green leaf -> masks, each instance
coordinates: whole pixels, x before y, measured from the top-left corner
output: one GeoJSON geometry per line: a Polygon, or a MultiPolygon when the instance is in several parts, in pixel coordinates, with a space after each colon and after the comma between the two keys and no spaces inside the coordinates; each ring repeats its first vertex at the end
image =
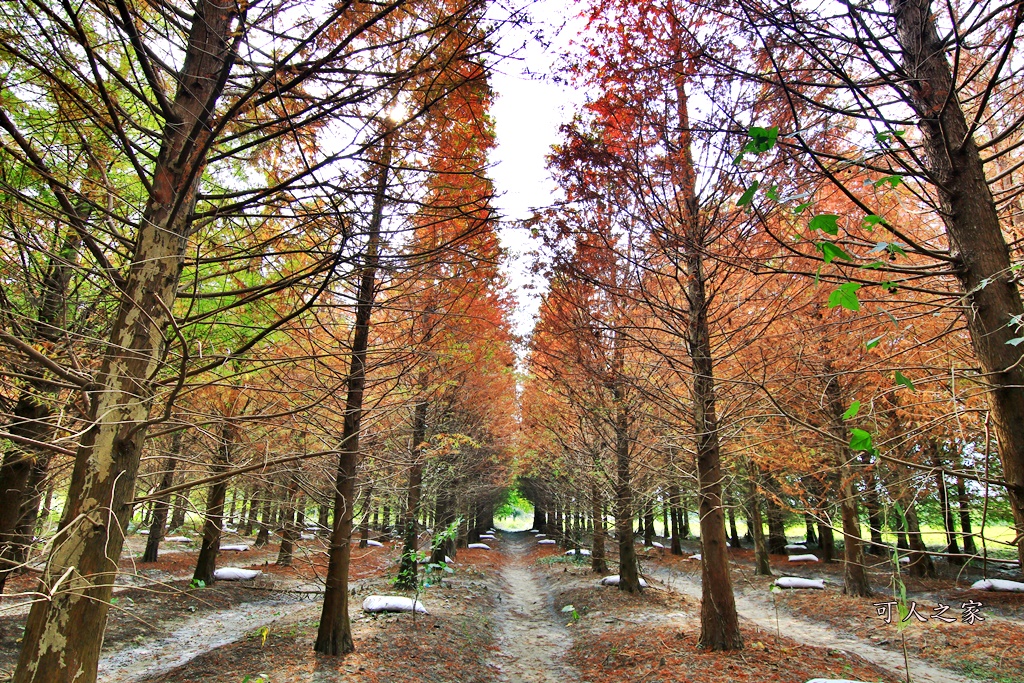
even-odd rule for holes
{"type": "Polygon", "coordinates": [[[743,148],[744,153],[760,154],[768,151],[776,145],[778,134],[778,127],[774,126],[767,128],[755,126],[749,129],[747,134],[751,139],[743,148]]]}
{"type": "Polygon", "coordinates": [[[880,261],[877,261],[859,266],[860,268],[869,269],[878,269],[884,267],[884,263],[880,261]]]}
{"type": "Polygon", "coordinates": [[[883,338],[883,336],[879,336],[866,342],[866,350],[870,350],[876,347],[883,338]]]}
{"type": "Polygon", "coordinates": [[[767,198],[771,200],[776,202],[780,201],[780,197],[778,191],[778,184],[773,184],[766,192],[767,198]]]}
{"type": "Polygon", "coordinates": [[[835,236],[838,235],[838,216],[833,214],[820,214],[815,216],[810,220],[809,227],[812,231],[820,229],[827,234],[835,236]]]}
{"type": "Polygon", "coordinates": [[[862,220],[862,226],[870,231],[874,230],[874,227],[882,223],[884,219],[880,216],[873,214],[865,216],[862,220]]]}
{"type": "Polygon", "coordinates": [[[851,430],[850,448],[854,451],[871,451],[873,448],[872,441],[872,437],[870,433],[861,429],[855,428],[851,430]]]}
{"type": "Polygon", "coordinates": [[[759,182],[755,180],[749,188],[745,191],[737,202],[736,206],[744,206],[750,204],[759,186],[759,182]]]}
{"type": "Polygon", "coordinates": [[[894,175],[885,176],[881,178],[873,183],[876,188],[881,186],[887,184],[894,188],[898,187],[903,180],[903,176],[899,174],[892,174],[894,175]]]}
{"type": "Polygon", "coordinates": [[[803,202],[793,209],[794,214],[800,214],[809,207],[811,206],[812,202],[803,202]]]}
{"type": "Polygon", "coordinates": [[[862,286],[857,283],[844,283],[831,293],[829,297],[828,304],[828,308],[842,307],[855,312],[860,310],[860,303],[856,293],[862,286]]]}
{"type": "Polygon", "coordinates": [[[575,610],[574,605],[570,604],[569,605],[565,605],[561,610],[561,612],[566,613],[567,613],[571,612],[575,610]]]}
{"type": "Polygon", "coordinates": [[[816,245],[817,249],[822,252],[826,264],[830,263],[837,258],[852,262],[852,257],[841,248],[829,242],[818,242],[816,245]]]}
{"type": "Polygon", "coordinates": [[[844,420],[849,420],[856,416],[859,412],[862,403],[858,400],[854,400],[846,411],[842,416],[844,420]]]}
{"type": "Polygon", "coordinates": [[[1024,342],[1024,337],[1017,337],[1019,338],[1014,338],[1006,341],[1005,343],[1008,345],[1017,346],[1024,342]]]}
{"type": "Polygon", "coordinates": [[[898,370],[895,373],[895,382],[899,385],[905,386],[911,390],[916,392],[913,382],[898,370]]]}

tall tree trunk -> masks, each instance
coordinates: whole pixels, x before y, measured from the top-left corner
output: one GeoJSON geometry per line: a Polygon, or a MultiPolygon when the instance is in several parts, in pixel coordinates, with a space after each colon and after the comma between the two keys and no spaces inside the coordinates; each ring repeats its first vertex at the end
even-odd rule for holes
{"type": "Polygon", "coordinates": [[[364,487],[362,499],[359,548],[364,548],[368,547],[369,535],[369,528],[371,512],[371,503],[373,488],[372,483],[368,482],[364,487]]]}
{"type": "Polygon", "coordinates": [[[869,554],[878,556],[885,552],[885,545],[881,533],[883,521],[881,507],[878,495],[877,484],[872,468],[871,457],[869,453],[865,452],[861,454],[860,460],[865,467],[863,479],[865,484],[864,505],[867,512],[871,542],[865,551],[869,554]]]}
{"type": "Polygon", "coordinates": [[[958,502],[958,509],[963,537],[964,552],[969,555],[975,555],[977,552],[973,534],[970,513],[970,502],[963,478],[957,477],[956,482],[958,502]]]}
{"type": "MultiPolygon", "coordinates": [[[[38,489],[46,475],[51,453],[45,448],[14,442],[5,455],[0,470],[0,594],[10,573],[25,562],[35,531],[38,507],[38,489]]],[[[81,239],[77,232],[71,231],[66,238],[59,257],[52,256],[43,277],[36,323],[31,326],[27,341],[57,345],[62,343],[62,331],[66,326],[65,315],[67,291],[81,239]]],[[[54,424],[51,406],[59,389],[31,368],[24,370],[30,378],[21,389],[15,404],[13,419],[7,428],[10,434],[42,444],[52,442],[54,424]]]]}
{"type": "Polygon", "coordinates": [[[849,435],[843,416],[847,408],[846,399],[837,375],[832,370],[831,363],[827,358],[823,365],[826,384],[824,393],[829,422],[829,430],[836,439],[835,450],[836,466],[839,478],[840,502],[844,542],[844,594],[868,598],[872,593],[865,565],[857,499],[854,484],[855,475],[852,466],[856,460],[849,446],[849,435]]]}
{"type": "Polygon", "coordinates": [[[815,523],[813,517],[810,512],[804,512],[806,544],[817,544],[818,541],[815,530],[815,523]]]}
{"type": "Polygon", "coordinates": [[[192,487],[188,487],[175,494],[174,499],[174,505],[169,526],[170,529],[178,529],[184,525],[189,504],[189,498],[192,487]]]}
{"type": "Polygon", "coordinates": [[[650,499],[645,503],[644,514],[644,524],[643,541],[645,547],[651,547],[655,537],[654,528],[654,515],[653,504],[650,499]]]}
{"type": "Polygon", "coordinates": [[[683,519],[680,501],[680,496],[678,484],[672,483],[669,488],[669,496],[672,526],[671,537],[671,554],[676,555],[683,555],[681,545],[683,519]]]}
{"type": "Polygon", "coordinates": [[[762,524],[760,494],[757,489],[757,466],[749,461],[748,468],[750,475],[748,502],[748,523],[753,539],[755,554],[755,575],[772,576],[769,554],[762,524]]]}
{"type": "Polygon", "coordinates": [[[375,294],[375,280],[379,257],[380,232],[392,153],[392,132],[389,128],[385,130],[379,176],[375,193],[364,261],[360,273],[346,402],[338,466],[335,481],[334,516],[324,598],[314,651],[326,655],[344,655],[354,650],[348,611],[348,581],[351,551],[350,544],[355,496],[355,478],[360,455],[360,437],[363,399],[366,377],[366,363],[371,317],[375,294]]]}
{"type": "MultiPolygon", "coordinates": [[[[688,279],[686,295],[690,312],[687,342],[693,369],[692,393],[694,430],[696,441],[702,564],[702,587],[701,632],[697,646],[711,650],[734,650],[743,648],[729,569],[723,509],[722,488],[723,477],[717,422],[715,388],[708,320],[708,304],[705,289],[703,255],[704,239],[694,239],[687,252],[688,279]]],[[[698,221],[695,196],[691,215],[694,222],[698,221]]],[[[697,237],[698,225],[690,225],[691,237],[697,237]]]]}
{"type": "MultiPolygon", "coordinates": [[[[167,494],[162,494],[155,502],[153,520],[149,533],[145,550],[141,561],[145,563],[157,562],[159,546],[164,534],[169,507],[169,502],[167,494]]],[[[176,467],[181,453],[183,430],[177,430],[172,437],[171,451],[165,462],[164,471],[158,491],[163,492],[172,486],[176,467]]]]}
{"type": "Polygon", "coordinates": [[[258,534],[255,543],[256,548],[261,548],[267,545],[269,541],[270,529],[272,525],[272,502],[271,497],[273,489],[269,485],[265,490],[265,496],[262,502],[262,508],[258,534]]]}
{"type": "MultiPolygon", "coordinates": [[[[786,553],[785,547],[788,543],[785,534],[783,510],[773,496],[769,494],[765,497],[769,535],[768,536],[768,547],[769,553],[778,555],[786,553]]],[[[771,479],[771,474],[765,474],[766,479],[771,479]]]]}
{"type": "Polygon", "coordinates": [[[284,518],[278,556],[275,564],[279,566],[292,566],[295,543],[300,533],[296,518],[297,508],[296,502],[300,496],[299,489],[299,479],[294,471],[290,474],[286,500],[283,502],[284,518]]]}
{"type": "MultiPolygon", "coordinates": [[[[193,581],[201,581],[208,585],[213,584],[217,556],[219,552],[224,516],[223,514],[228,483],[226,478],[217,481],[211,485],[206,510],[203,531],[203,539],[194,574],[193,581]]],[[[229,471],[230,457],[237,437],[236,428],[229,420],[225,420],[222,426],[222,441],[215,461],[211,468],[211,474],[216,475],[229,471]]]]}
{"type": "Polygon", "coordinates": [[[591,570],[596,573],[605,574],[608,570],[605,550],[606,528],[600,491],[596,482],[591,484],[591,490],[590,494],[593,520],[593,531],[591,549],[591,570]]]}
{"type": "Polygon", "coordinates": [[[735,499],[731,487],[727,492],[729,502],[728,505],[728,519],[730,535],[730,543],[733,548],[740,548],[741,546],[737,528],[735,512],[735,499]]]}
{"type": "Polygon", "coordinates": [[[946,545],[943,552],[947,554],[947,561],[954,564],[962,564],[964,559],[960,555],[960,551],[956,531],[946,480],[942,470],[943,464],[938,444],[930,438],[929,443],[932,462],[935,472],[940,509],[943,521],[946,538],[946,545]]]}
{"type": "MultiPolygon", "coordinates": [[[[964,293],[965,319],[987,388],[990,413],[1018,535],[1024,536],[1024,418],[1024,370],[1020,349],[1009,341],[1019,334],[1011,321],[1023,319],[1024,309],[1011,267],[1009,251],[1000,224],[999,215],[986,178],[984,165],[957,94],[943,39],[939,37],[930,0],[888,0],[901,49],[907,98],[916,112],[928,169],[939,199],[939,216],[944,224],[952,252],[960,261],[954,271],[964,293]]],[[[1024,570],[1024,537],[1017,542],[1018,556],[1024,570]]]]}
{"type": "MultiPolygon", "coordinates": [[[[420,514],[423,472],[422,453],[422,444],[426,437],[426,420],[428,404],[424,396],[417,404],[414,410],[412,438],[412,461],[409,471],[407,489],[407,504],[404,522],[403,547],[398,576],[395,582],[397,588],[410,590],[415,589],[418,577],[417,555],[418,539],[418,519],[420,514]]],[[[475,534],[478,540],[480,531],[480,517],[478,509],[471,537],[475,534]]],[[[421,387],[425,392],[426,383],[425,378],[420,381],[421,387]]]]}
{"type": "Polygon", "coordinates": [[[91,395],[90,423],[77,451],[60,532],[65,542],[53,544],[38,590],[47,593],[60,579],[62,588],[52,599],[33,602],[27,621],[13,683],[88,683],[96,679],[100,648],[124,537],[120,530],[127,528],[140,457],[152,408],[153,384],[164,350],[164,331],[170,323],[168,312],[174,306],[187,233],[214,126],[210,119],[225,84],[243,33],[234,26],[238,10],[236,5],[197,0],[172,107],[174,118],[163,123],[161,147],[153,166],[149,197],[140,218],[129,273],[121,288],[120,302],[91,395]]]}

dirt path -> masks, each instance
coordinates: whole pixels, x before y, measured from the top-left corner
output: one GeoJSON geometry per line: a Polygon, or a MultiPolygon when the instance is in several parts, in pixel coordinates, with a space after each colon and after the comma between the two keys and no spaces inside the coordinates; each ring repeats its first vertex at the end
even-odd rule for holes
{"type": "Polygon", "coordinates": [[[239,604],[227,610],[210,614],[200,614],[173,624],[167,623],[162,625],[170,633],[153,639],[146,639],[143,644],[124,647],[102,656],[99,667],[98,683],[129,683],[138,679],[171,670],[188,662],[200,655],[240,639],[262,627],[283,617],[305,610],[312,612],[316,608],[305,601],[275,599],[266,601],[239,604]]]}
{"type": "MultiPolygon", "coordinates": [[[[780,610],[778,614],[778,628],[784,636],[805,644],[839,650],[857,655],[896,676],[905,679],[906,671],[902,654],[875,646],[860,639],[840,634],[822,625],[796,618],[780,610]]],[[[909,659],[911,678],[915,683],[976,683],[975,679],[964,677],[911,656],[909,659]]],[[[776,633],[776,613],[770,605],[760,603],[737,593],[735,597],[739,615],[769,633],[776,633]]],[[[648,573],[671,589],[697,599],[701,598],[700,576],[670,571],[663,568],[656,568],[648,573]]]]}
{"type": "Polygon", "coordinates": [[[496,627],[500,652],[492,665],[500,672],[500,680],[506,683],[562,683],[581,680],[579,674],[564,662],[563,657],[570,639],[568,632],[553,611],[553,598],[522,558],[528,548],[532,547],[533,539],[527,534],[504,533],[504,550],[512,558],[502,569],[501,576],[505,585],[500,594],[498,608],[495,613],[496,627]]]}

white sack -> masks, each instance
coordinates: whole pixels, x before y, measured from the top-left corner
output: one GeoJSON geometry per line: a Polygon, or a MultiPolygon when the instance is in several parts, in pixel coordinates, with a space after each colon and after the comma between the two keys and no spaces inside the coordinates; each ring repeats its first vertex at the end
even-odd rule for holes
{"type": "Polygon", "coordinates": [[[469,549],[476,549],[491,550],[490,546],[483,543],[471,543],[466,547],[469,549]]]}
{"type": "MultiPolygon", "coordinates": [[[[602,578],[599,585],[611,586],[615,586],[619,585],[620,579],[619,575],[613,575],[602,578]]],[[[647,587],[648,585],[646,581],[642,578],[640,578],[639,581],[641,587],[647,587]]]]}
{"type": "Polygon", "coordinates": [[[232,567],[217,568],[214,572],[214,579],[225,581],[232,580],[237,580],[241,581],[254,579],[261,574],[261,570],[254,570],[232,567]]]}
{"type": "Polygon", "coordinates": [[[1013,581],[998,579],[987,579],[980,580],[972,584],[971,588],[981,590],[985,590],[1001,592],[1024,592],[1024,583],[1013,581]]]}
{"type": "Polygon", "coordinates": [[[543,539],[536,542],[540,545],[554,545],[558,542],[557,541],[553,539],[543,539]]]}
{"type": "Polygon", "coordinates": [[[818,562],[819,558],[812,554],[803,554],[801,555],[793,555],[788,558],[790,562],[818,562]]]}
{"type": "Polygon", "coordinates": [[[411,612],[415,609],[417,613],[427,614],[428,613],[422,603],[418,601],[414,602],[411,598],[399,596],[369,596],[363,602],[362,607],[363,611],[372,613],[379,612],[411,612]]]}
{"type": "Polygon", "coordinates": [[[809,579],[794,577],[780,577],[774,583],[777,587],[789,589],[824,589],[824,579],[809,579]]]}

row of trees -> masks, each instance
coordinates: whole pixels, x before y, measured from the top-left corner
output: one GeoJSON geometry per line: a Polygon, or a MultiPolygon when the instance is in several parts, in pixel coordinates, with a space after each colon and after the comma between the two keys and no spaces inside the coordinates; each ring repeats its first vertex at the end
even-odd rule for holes
{"type": "MultiPolygon", "coordinates": [[[[1013,256],[1022,206],[1019,176],[1023,119],[1008,99],[1021,87],[1018,30],[1024,18],[1022,3],[932,3],[925,0],[843,3],[702,3],[594,1],[582,47],[567,65],[568,76],[592,95],[550,158],[566,201],[537,219],[549,282],[532,343],[524,412],[536,456],[534,478],[549,479],[548,499],[563,507],[583,506],[596,521],[610,502],[619,546],[620,589],[638,591],[633,524],[658,499],[676,520],[681,516],[680,490],[696,486],[704,588],[700,645],[714,649],[742,648],[729,574],[726,518],[742,505],[757,548],[758,571],[769,572],[768,550],[780,551],[782,509],[807,515],[807,532],[831,559],[834,526],[841,530],[846,592],[859,596],[873,592],[863,555],[884,548],[882,530],[896,532],[912,557],[911,572],[932,573],[917,511],[923,496],[939,498],[951,562],[961,562],[959,538],[969,554],[984,550],[974,540],[969,498],[977,494],[1006,511],[1018,536],[1011,543],[1023,561],[1020,424],[1024,415],[1020,327],[1023,319],[1013,256]]],[[[603,523],[594,523],[594,549],[603,543],[603,523]]]]}
{"type": "Polygon", "coordinates": [[[18,681],[94,681],[115,574],[134,512],[144,507],[151,530],[147,559],[155,559],[164,529],[181,523],[185,500],[197,500],[205,523],[195,577],[212,582],[225,517],[242,506],[265,540],[276,523],[282,530],[281,560],[288,562],[310,498],[318,501],[318,521],[330,529],[327,583],[316,651],[339,655],[353,649],[348,619],[349,536],[369,510],[389,505],[406,531],[407,557],[415,550],[425,501],[436,502],[435,520],[483,517],[500,481],[515,411],[512,345],[485,157],[493,144],[486,57],[493,25],[484,22],[485,4],[476,1],[312,3],[199,0],[179,3],[7,3],[2,10],[0,112],[1,297],[3,463],[0,472],[0,581],[26,563],[40,507],[62,506],[60,525],[43,547],[43,568],[14,677],[18,681]]]}

